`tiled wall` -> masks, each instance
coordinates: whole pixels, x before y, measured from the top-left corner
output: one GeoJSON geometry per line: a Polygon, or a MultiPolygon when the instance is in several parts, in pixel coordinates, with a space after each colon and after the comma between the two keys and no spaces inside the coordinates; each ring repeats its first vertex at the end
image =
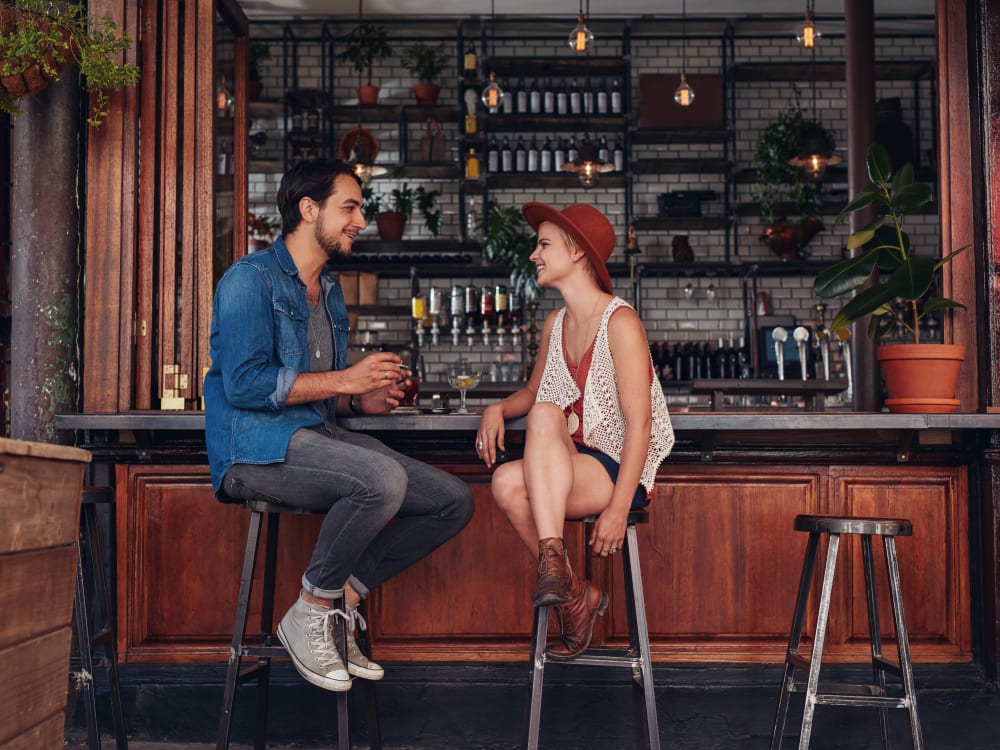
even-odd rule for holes
{"type": "MultiPolygon", "coordinates": [[[[702,275],[690,277],[648,277],[642,282],[642,312],[651,342],[714,341],[743,335],[745,325],[744,282],[741,278],[702,275]]],[[[809,53],[784,36],[771,38],[735,38],[734,63],[757,62],[802,63],[801,82],[741,83],[736,85],[734,170],[750,167],[759,133],[798,95],[808,114],[813,106],[809,53]]],[[[620,234],[613,261],[621,262],[627,220],[623,188],[597,186],[594,190],[491,190],[491,196],[508,206],[534,199],[562,206],[577,201],[593,203],[607,214],[620,234]]],[[[933,166],[935,101],[932,81],[878,81],[876,96],[901,98],[905,123],[921,122],[919,154],[923,166],[933,166]]],[[[774,314],[793,315],[801,323],[815,322],[817,298],[812,294],[810,277],[758,277],[756,289],[769,293],[774,314]]],[[[669,190],[725,190],[721,175],[637,175],[633,180],[634,214],[656,216],[656,195],[669,190]]],[[[635,38],[632,43],[631,100],[637,104],[640,73],[678,73],[682,51],[680,37],[649,39],[635,38]]],[[[833,134],[842,156],[846,148],[846,95],[844,83],[820,82],[816,87],[815,114],[833,134]]],[[[513,351],[462,343],[457,352],[443,334],[441,347],[424,347],[425,360],[432,379],[459,355],[487,366],[516,357],[513,351]]],[[[875,50],[879,61],[934,61],[935,45],[931,36],[878,37],[875,50]]],[[[758,239],[763,229],[758,217],[740,217],[732,234],[736,261],[772,261],[777,259],[758,239]]],[[[397,59],[379,65],[374,76],[382,88],[380,104],[412,104],[411,76],[397,59]]],[[[722,73],[722,47],[718,38],[687,38],[687,73],[722,73]]],[[[845,225],[833,227],[833,216],[824,217],[826,228],[806,247],[810,260],[839,259],[848,234],[845,225]]],[[[636,146],[632,158],[722,157],[721,145],[636,146]]],[[[250,210],[272,215],[279,173],[251,173],[250,210]]],[[[697,260],[723,261],[725,257],[725,234],[721,231],[691,231],[687,234],[697,260]]],[[[443,191],[444,238],[459,237],[458,187],[450,180],[420,182],[443,191]]],[[[320,87],[320,45],[312,42],[299,44],[299,87],[320,87]]],[[[674,232],[640,232],[641,260],[669,262],[674,232]]],[[[553,56],[553,43],[542,40],[496,40],[496,56],[553,56]]],[[[921,214],[907,223],[914,243],[923,247],[938,245],[939,216],[921,214]]],[[[261,118],[253,126],[268,131],[268,142],[252,159],[282,159],[280,119],[261,118]]],[[[263,98],[279,99],[283,88],[280,42],[274,44],[263,98]]],[[[405,305],[409,298],[409,280],[382,280],[379,302],[405,305]]],[[[401,162],[398,139],[391,127],[379,131],[380,163],[401,162]]],[[[825,36],[817,50],[817,63],[843,61],[844,39],[825,36]]],[[[334,83],[337,104],[355,103],[356,74],[352,71],[334,83]]],[[[446,293],[452,284],[486,284],[489,280],[464,278],[422,278],[424,292],[431,283],[446,293]]],[[[460,161],[458,122],[444,123],[450,158],[460,161]]],[[[391,320],[382,340],[406,339],[409,321],[391,320]]],[[[280,38],[281,28],[254,25],[251,38],[280,38]]],[[[440,101],[457,102],[460,95],[453,80],[446,77],[440,101]]],[[[830,199],[842,205],[847,199],[846,184],[828,184],[830,199]]],[[[417,216],[408,225],[406,238],[429,237],[417,216]]],[[[539,303],[538,323],[555,304],[555,294],[550,292],[539,303]]],[[[735,202],[750,202],[750,185],[736,185],[735,202]]],[[[615,279],[617,293],[630,300],[628,279],[615,279]]],[[[380,179],[375,187],[387,192],[393,184],[380,179]]],[[[419,127],[410,131],[410,142],[419,142],[419,127]]],[[[706,204],[706,213],[722,209],[720,204],[706,204]]],[[[309,37],[310,28],[296,28],[298,36],[309,37]]],[[[377,236],[373,226],[363,236],[377,236]]]]}

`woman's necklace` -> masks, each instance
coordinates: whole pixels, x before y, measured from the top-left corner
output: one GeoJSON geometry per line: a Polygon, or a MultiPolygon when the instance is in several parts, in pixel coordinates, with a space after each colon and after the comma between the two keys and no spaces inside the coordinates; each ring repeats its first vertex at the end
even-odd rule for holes
{"type": "MultiPolygon", "coordinates": [[[[599,296],[588,317],[583,339],[583,348],[572,371],[574,382],[578,381],[579,372],[586,357],[587,352],[590,347],[591,332],[597,311],[598,306],[602,300],[599,296]]],[[[580,419],[576,412],[571,410],[567,418],[567,425],[570,435],[574,434],[579,427],[580,419]]],[[[601,320],[598,316],[597,321],[601,320]]]]}

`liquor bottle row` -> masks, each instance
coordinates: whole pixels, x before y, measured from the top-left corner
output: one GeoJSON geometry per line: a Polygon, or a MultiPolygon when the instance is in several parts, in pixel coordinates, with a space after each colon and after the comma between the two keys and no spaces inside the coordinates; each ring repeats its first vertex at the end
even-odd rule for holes
{"type": "Polygon", "coordinates": [[[490,114],[542,116],[547,115],[608,115],[619,114],[623,112],[621,81],[617,77],[610,80],[603,78],[595,80],[587,76],[581,84],[577,79],[563,80],[554,83],[552,78],[517,79],[513,83],[507,79],[501,79],[499,85],[504,94],[499,108],[490,108],[490,114]]]}
{"type": "Polygon", "coordinates": [[[446,311],[442,292],[436,287],[430,286],[426,298],[417,287],[412,288],[411,313],[415,326],[415,332],[422,346],[425,335],[430,334],[432,344],[438,344],[441,333],[450,332],[453,345],[458,346],[463,335],[470,347],[480,335],[484,344],[488,346],[492,336],[496,336],[496,343],[502,348],[508,341],[515,349],[520,346],[522,310],[520,300],[516,294],[508,293],[507,287],[501,284],[479,287],[471,285],[455,285],[451,286],[449,303],[446,311]]]}
{"type": "Polygon", "coordinates": [[[751,377],[751,362],[750,353],[741,335],[737,346],[732,335],[726,344],[720,336],[715,347],[710,341],[676,343],[671,345],[666,342],[650,344],[652,361],[662,381],[686,381],[705,378],[732,379],[751,377]]]}
{"type": "MultiPolygon", "coordinates": [[[[529,140],[520,134],[512,144],[511,137],[505,136],[501,139],[492,135],[487,146],[487,171],[491,174],[530,172],[546,173],[559,171],[566,162],[576,161],[579,150],[577,136],[573,135],[568,138],[561,136],[556,139],[547,136],[540,144],[534,135],[529,140]]],[[[600,160],[613,164],[615,171],[623,172],[625,167],[624,148],[620,137],[615,137],[614,142],[609,142],[608,137],[602,134],[596,140],[597,155],[600,160]]],[[[581,144],[586,140],[586,136],[581,136],[581,144]]]]}

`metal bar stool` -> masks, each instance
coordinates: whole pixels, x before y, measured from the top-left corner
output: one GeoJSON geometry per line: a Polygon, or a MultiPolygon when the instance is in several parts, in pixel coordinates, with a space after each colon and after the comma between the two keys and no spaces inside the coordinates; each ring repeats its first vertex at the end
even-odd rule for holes
{"type": "MultiPolygon", "coordinates": [[[[216,741],[216,750],[229,750],[236,688],[249,679],[257,679],[257,700],[254,750],[263,750],[266,746],[266,732],[271,658],[287,656],[287,652],[275,635],[273,622],[274,588],[280,514],[310,514],[306,510],[259,501],[246,501],[242,504],[251,514],[225,685],[216,741]],[[266,513],[267,519],[261,617],[260,644],[246,643],[246,628],[262,521],[266,513]],[[257,663],[241,669],[242,657],[257,657],[257,663]]],[[[364,679],[364,686],[370,750],[381,750],[381,738],[374,683],[364,679]]],[[[336,693],[337,706],[338,750],[350,750],[348,703],[349,690],[336,693]]],[[[335,645],[346,665],[346,626],[342,618],[334,628],[335,645]]],[[[357,637],[358,647],[370,658],[371,648],[367,631],[362,630],[357,637]]],[[[343,602],[334,601],[334,607],[343,606],[343,602]]],[[[363,603],[358,609],[364,614],[363,603]]]]}
{"type": "MultiPolygon", "coordinates": [[[[645,604],[640,567],[636,525],[648,522],[648,512],[644,510],[630,511],[622,557],[630,647],[626,650],[592,648],[572,660],[552,662],[568,665],[607,666],[628,668],[632,672],[633,703],[636,732],[636,746],[642,750],[659,750],[660,746],[645,604]]],[[[536,607],[529,670],[529,699],[525,713],[523,747],[529,750],[537,750],[539,743],[541,708],[545,667],[547,662],[546,645],[550,606],[536,607]]],[[[589,516],[575,521],[585,523],[595,522],[598,516],[589,516]]]]}
{"type": "Polygon", "coordinates": [[[804,710],[798,748],[804,750],[809,747],[816,704],[878,708],[883,749],[890,747],[887,709],[898,708],[908,710],[913,749],[922,750],[923,743],[902,601],[898,563],[894,537],[912,535],[911,521],[903,519],[868,518],[798,515],[794,522],[794,530],[810,532],[785,662],[783,682],[770,746],[772,750],[780,750],[790,695],[805,688],[804,710]],[[820,693],[819,676],[841,534],[858,534],[861,542],[872,657],[874,684],[824,684],[820,693]],[[881,536],[884,545],[891,602],[897,640],[898,664],[887,660],[883,654],[873,557],[872,536],[881,536]],[[821,533],[830,535],[811,657],[801,656],[799,650],[805,619],[805,613],[821,533]],[[887,672],[901,680],[902,696],[891,695],[885,684],[887,672]],[[808,671],[807,681],[795,680],[795,669],[808,671]]]}
{"type": "Polygon", "coordinates": [[[105,560],[96,507],[101,504],[112,506],[114,494],[111,487],[83,487],[73,620],[76,638],[80,671],[75,673],[82,694],[86,716],[89,750],[101,750],[100,730],[98,722],[94,681],[94,653],[96,648],[104,647],[104,659],[108,674],[111,710],[115,736],[116,750],[127,750],[128,746],[121,697],[113,610],[105,570],[105,560]],[[93,582],[98,622],[104,625],[96,633],[91,630],[93,612],[86,584],[88,566],[93,582]]]}

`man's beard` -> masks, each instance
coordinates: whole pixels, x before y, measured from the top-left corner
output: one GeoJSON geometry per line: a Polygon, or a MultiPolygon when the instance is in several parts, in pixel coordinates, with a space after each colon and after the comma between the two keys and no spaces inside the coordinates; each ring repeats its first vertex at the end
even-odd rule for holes
{"type": "Polygon", "coordinates": [[[314,230],[315,238],[318,244],[327,255],[330,260],[350,254],[344,248],[339,239],[332,240],[324,236],[321,229],[322,222],[318,222],[314,230]]]}

